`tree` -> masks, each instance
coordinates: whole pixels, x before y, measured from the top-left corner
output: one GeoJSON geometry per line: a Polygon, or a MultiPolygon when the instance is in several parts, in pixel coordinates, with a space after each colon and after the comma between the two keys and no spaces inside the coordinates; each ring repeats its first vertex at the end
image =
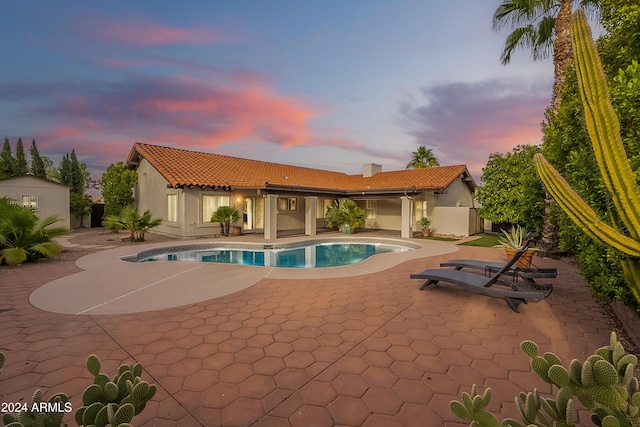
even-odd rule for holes
{"type": "Polygon", "coordinates": [[[90,196],[86,194],[82,194],[71,192],[70,195],[70,210],[73,215],[80,220],[79,226],[81,229],[84,225],[84,218],[85,218],[92,214],[93,200],[90,196]]]}
{"type": "Polygon", "coordinates": [[[33,176],[46,179],[46,168],[45,163],[36,145],[35,139],[32,139],[32,144],[30,149],[31,165],[31,172],[33,176]]]}
{"type": "Polygon", "coordinates": [[[610,99],[610,93],[600,59],[591,37],[591,32],[583,13],[577,13],[573,19],[572,38],[575,44],[575,60],[581,99],[584,106],[585,122],[592,143],[594,154],[611,202],[607,215],[603,218],[579,196],[541,154],[534,156],[537,170],[548,190],[571,219],[588,235],[624,255],[619,260],[627,286],[634,297],[636,305],[640,305],[640,206],[640,192],[637,186],[637,181],[626,152],[620,132],[620,125],[610,99]]]}
{"type": "Polygon", "coordinates": [[[521,145],[514,148],[511,152],[504,155],[497,153],[491,154],[489,160],[483,171],[482,179],[485,184],[476,188],[476,198],[481,205],[480,212],[481,216],[495,223],[504,223],[517,224],[539,228],[542,223],[543,208],[541,202],[544,197],[544,187],[536,175],[532,157],[541,150],[539,146],[521,145]]]}
{"type": "Polygon", "coordinates": [[[424,146],[420,146],[416,151],[412,152],[412,160],[407,164],[406,169],[414,168],[415,169],[422,168],[426,168],[430,167],[439,166],[438,160],[433,154],[433,149],[431,148],[428,149],[424,146]]]}
{"type": "Polygon", "coordinates": [[[16,176],[24,176],[28,174],[28,167],[26,155],[24,149],[23,143],[20,137],[16,145],[16,150],[14,166],[13,175],[16,176]]]}
{"type": "Polygon", "coordinates": [[[580,7],[595,10],[600,7],[600,0],[504,0],[494,14],[493,21],[494,30],[499,30],[506,26],[516,27],[508,36],[500,60],[505,65],[509,63],[513,52],[519,48],[526,48],[531,49],[533,61],[545,59],[552,53],[554,66],[554,83],[552,99],[552,109],[556,109],[560,103],[561,89],[564,84],[564,76],[572,57],[570,30],[573,3],[578,3],[580,7]]]}
{"type": "Polygon", "coordinates": [[[70,156],[71,166],[70,170],[71,174],[71,179],[70,184],[72,188],[71,191],[77,194],[84,194],[87,186],[87,178],[85,173],[86,169],[86,165],[80,163],[77,158],[74,149],[73,149],[70,156]]]}
{"type": "Polygon", "coordinates": [[[111,164],[101,178],[102,193],[105,203],[105,217],[111,215],[117,215],[126,207],[134,204],[133,188],[137,181],[137,175],[136,171],[125,168],[124,163],[120,162],[117,165],[111,164]]]}
{"type": "Polygon", "coordinates": [[[0,179],[14,176],[13,173],[15,160],[12,155],[11,146],[8,138],[5,138],[2,150],[0,153],[0,179]]]}
{"type": "Polygon", "coordinates": [[[221,235],[225,236],[229,236],[229,232],[230,224],[236,222],[239,218],[239,214],[238,210],[232,207],[228,206],[220,206],[213,214],[211,218],[211,222],[219,222],[221,229],[221,235]]]}

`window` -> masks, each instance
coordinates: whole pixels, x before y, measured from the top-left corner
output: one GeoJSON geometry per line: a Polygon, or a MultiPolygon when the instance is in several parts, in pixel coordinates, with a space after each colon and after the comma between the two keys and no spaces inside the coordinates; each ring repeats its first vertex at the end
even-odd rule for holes
{"type": "Polygon", "coordinates": [[[334,202],[330,199],[318,199],[317,202],[317,212],[316,218],[321,219],[325,217],[327,210],[327,208],[334,202]]]}
{"type": "Polygon", "coordinates": [[[167,222],[176,222],[178,219],[178,195],[174,193],[175,194],[167,194],[167,222]]]}
{"type": "Polygon", "coordinates": [[[38,207],[38,196],[36,195],[23,195],[21,196],[22,202],[22,206],[27,207],[31,207],[35,208],[38,207]]]}
{"type": "Polygon", "coordinates": [[[221,206],[230,206],[230,195],[225,195],[203,194],[202,197],[202,222],[204,223],[211,222],[211,218],[214,212],[221,206]]]}
{"type": "Polygon", "coordinates": [[[428,217],[427,202],[427,200],[416,200],[414,201],[415,211],[415,221],[419,221],[420,219],[424,217],[428,217]]]}
{"type": "Polygon", "coordinates": [[[376,208],[377,210],[377,202],[374,200],[366,200],[365,210],[366,214],[366,219],[369,220],[375,220],[377,217],[376,208]]]}
{"type": "Polygon", "coordinates": [[[278,207],[279,211],[296,211],[297,209],[297,199],[295,198],[279,198],[278,201],[278,207]]]}

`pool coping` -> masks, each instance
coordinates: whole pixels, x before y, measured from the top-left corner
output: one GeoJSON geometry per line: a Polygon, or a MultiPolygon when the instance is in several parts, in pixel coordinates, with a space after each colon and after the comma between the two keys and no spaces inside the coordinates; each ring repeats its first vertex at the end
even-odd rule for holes
{"type": "Polygon", "coordinates": [[[105,315],[142,312],[177,307],[223,296],[240,291],[256,284],[266,278],[299,280],[304,279],[325,279],[357,276],[378,273],[408,260],[456,252],[458,248],[453,244],[440,241],[426,240],[418,243],[409,239],[402,239],[363,237],[342,237],[320,238],[305,236],[274,241],[250,242],[232,240],[221,242],[216,239],[186,241],[180,244],[157,243],[131,247],[120,247],[97,252],[78,259],[76,263],[83,271],[50,282],[34,291],[29,299],[34,306],[50,312],[80,315],[105,315]],[[267,267],[221,263],[159,261],[144,263],[126,262],[122,258],[133,257],[140,252],[162,248],[199,245],[227,246],[231,245],[248,246],[275,245],[283,247],[319,240],[369,242],[393,242],[420,247],[415,250],[377,254],[355,264],[335,267],[310,268],[267,267]]]}

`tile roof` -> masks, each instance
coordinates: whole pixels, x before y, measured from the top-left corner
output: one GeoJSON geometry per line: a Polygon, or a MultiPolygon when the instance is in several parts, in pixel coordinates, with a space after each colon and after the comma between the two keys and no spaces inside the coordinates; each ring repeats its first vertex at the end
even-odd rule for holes
{"type": "Polygon", "coordinates": [[[465,165],[436,167],[420,169],[379,172],[370,177],[359,175],[350,175],[338,172],[267,162],[146,144],[136,143],[132,148],[127,161],[127,167],[135,167],[143,157],[174,187],[193,186],[263,188],[270,186],[308,188],[312,189],[337,190],[348,192],[354,191],[393,190],[411,189],[422,190],[433,190],[444,189],[462,174],[470,179],[470,187],[476,187],[465,165]]]}

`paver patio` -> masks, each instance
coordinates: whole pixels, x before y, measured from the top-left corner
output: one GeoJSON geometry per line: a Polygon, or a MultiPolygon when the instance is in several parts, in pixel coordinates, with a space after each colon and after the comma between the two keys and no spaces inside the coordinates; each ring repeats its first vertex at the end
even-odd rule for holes
{"type": "MultiPolygon", "coordinates": [[[[84,367],[87,356],[93,352],[102,359],[104,372],[111,376],[121,363],[141,362],[146,370],[142,377],[158,385],[158,392],[142,414],[133,419],[136,426],[445,426],[464,425],[448,409],[449,402],[473,384],[494,389],[491,410],[504,416],[516,416],[513,398],[524,389],[551,393],[551,388],[531,373],[527,357],[520,352],[519,343],[526,338],[536,341],[543,351],[553,351],[564,360],[583,359],[609,340],[610,327],[573,266],[556,260],[538,260],[539,266],[559,268],[552,295],[548,299],[520,306],[521,314],[513,313],[502,299],[484,297],[443,285],[419,292],[419,281],[409,279],[409,274],[454,258],[504,259],[501,250],[460,246],[457,253],[407,261],[380,273],[341,278],[296,280],[267,278],[237,293],[180,307],[141,313],[114,315],[68,315],[43,311],[30,305],[29,296],[37,287],[81,270],[73,263],[44,264],[0,273],[0,309],[11,309],[0,313],[0,346],[8,357],[0,376],[0,402],[28,401],[37,387],[47,396],[63,391],[70,395],[75,411],[81,404],[81,394],[92,378],[84,367]]],[[[579,420],[588,425],[587,413],[579,413],[579,420]]]]}

